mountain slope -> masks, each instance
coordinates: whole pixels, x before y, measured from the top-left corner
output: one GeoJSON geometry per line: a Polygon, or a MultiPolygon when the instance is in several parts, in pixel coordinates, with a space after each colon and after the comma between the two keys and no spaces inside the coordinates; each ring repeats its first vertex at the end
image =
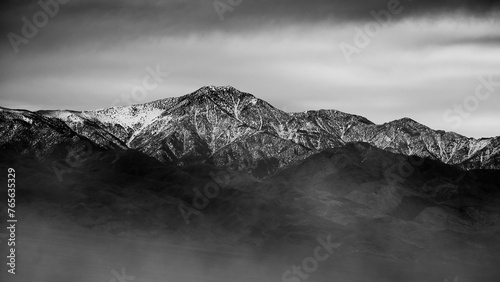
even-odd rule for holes
{"type": "MultiPolygon", "coordinates": [[[[390,168],[410,162],[410,157],[385,151],[364,143],[352,143],[312,155],[263,180],[235,171],[225,171],[211,165],[169,166],[138,151],[124,150],[116,161],[104,156],[111,151],[92,153],[85,164],[64,176],[62,183],[44,162],[52,162],[50,155],[42,162],[28,156],[1,155],[0,168],[15,167],[18,179],[17,210],[21,215],[19,239],[24,244],[18,249],[21,265],[35,265],[46,259],[57,262],[68,260],[74,263],[71,273],[91,273],[92,262],[78,263],[89,251],[79,253],[74,259],[69,255],[82,244],[97,253],[117,249],[107,265],[134,265],[148,256],[155,258],[150,263],[158,268],[135,268],[133,273],[148,281],[162,281],[174,274],[180,274],[178,269],[171,270],[156,280],[154,273],[169,264],[165,258],[173,251],[166,244],[176,245],[182,250],[177,258],[187,256],[186,262],[200,257],[190,249],[194,246],[208,252],[210,276],[217,275],[211,270],[226,274],[238,266],[218,257],[230,259],[235,254],[248,260],[250,269],[267,269],[260,279],[226,278],[218,281],[279,281],[286,270],[311,255],[318,243],[317,238],[330,238],[335,245],[335,253],[311,275],[311,281],[331,281],[332,277],[344,277],[346,281],[443,281],[447,275],[458,275],[461,281],[498,281],[497,265],[500,248],[499,170],[478,170],[466,171],[431,160],[419,159],[414,172],[395,184],[385,174],[390,168]],[[46,243],[41,238],[59,238],[71,248],[46,243]],[[218,185],[215,195],[208,197],[207,188],[210,183],[218,185]],[[151,242],[159,244],[140,253],[151,242]],[[28,246],[36,245],[30,254],[28,246]],[[205,201],[197,191],[205,194],[205,201]]],[[[47,268],[61,279],[65,274],[58,269],[47,268]]],[[[27,281],[28,272],[22,272],[18,281],[27,281]]],[[[204,271],[203,266],[189,271],[204,271]]],[[[3,212],[0,219],[4,221],[7,213],[3,212]]]]}
{"type": "MultiPolygon", "coordinates": [[[[476,140],[451,133],[435,131],[408,118],[377,125],[362,117],[331,110],[286,113],[253,96],[230,87],[204,87],[194,93],[144,104],[91,111],[31,111],[0,109],[0,166],[5,172],[10,166],[16,170],[16,210],[19,214],[19,265],[35,266],[15,277],[19,281],[51,281],[83,280],[77,275],[88,274],[88,281],[108,281],[110,269],[133,266],[133,274],[143,281],[201,281],[193,273],[220,281],[297,281],[298,277],[285,272],[312,257],[321,239],[330,238],[335,250],[327,260],[321,262],[309,281],[331,281],[334,277],[346,281],[442,281],[451,275],[460,277],[460,281],[499,281],[498,265],[500,248],[500,171],[498,167],[498,138],[476,140]],[[56,269],[44,266],[44,260],[62,266],[56,269]],[[188,266],[189,274],[181,273],[188,266]]],[[[7,212],[0,212],[0,220],[6,221],[7,212]]]]}
{"type": "Polygon", "coordinates": [[[333,110],[322,110],[297,113],[286,113],[251,95],[230,87],[209,87],[201,88],[193,93],[181,97],[164,99],[139,105],[108,108],[100,110],[79,112],[71,111],[42,111],[28,114],[60,120],[78,134],[84,136],[100,146],[137,149],[163,162],[175,163],[180,165],[201,162],[251,173],[259,177],[269,175],[291,164],[323,150],[340,146],[349,142],[366,142],[376,147],[393,152],[430,158],[466,169],[486,168],[491,169],[500,169],[500,137],[478,139],[468,138],[452,132],[436,131],[407,118],[377,125],[362,117],[333,110]]]}

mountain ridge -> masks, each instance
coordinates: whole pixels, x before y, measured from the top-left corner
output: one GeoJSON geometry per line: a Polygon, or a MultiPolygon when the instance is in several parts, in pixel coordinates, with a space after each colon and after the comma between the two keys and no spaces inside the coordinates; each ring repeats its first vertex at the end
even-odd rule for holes
{"type": "MultiPolygon", "coordinates": [[[[474,139],[452,132],[434,130],[407,117],[377,125],[364,117],[335,110],[316,110],[288,113],[278,109],[265,101],[231,86],[205,86],[191,93],[178,97],[166,98],[141,104],[84,111],[55,110],[17,113],[23,115],[33,115],[61,121],[77,134],[85,137],[102,147],[129,149],[136,149],[163,162],[182,164],[205,162],[221,167],[250,172],[258,170],[269,176],[280,169],[320,151],[353,142],[366,142],[374,146],[391,152],[430,158],[465,169],[485,168],[490,169],[500,169],[500,137],[474,139]]],[[[5,116],[16,110],[2,109],[1,114],[5,116]]],[[[10,143],[8,139],[2,138],[0,145],[10,143]]],[[[2,121],[16,121],[3,117],[2,121]]]]}
{"type": "MultiPolygon", "coordinates": [[[[317,281],[331,281],[332,277],[343,277],[345,281],[441,281],[452,273],[460,277],[460,281],[498,281],[498,253],[500,249],[500,170],[476,169],[489,164],[483,159],[468,166],[464,162],[488,149],[498,150],[498,139],[476,140],[433,130],[408,118],[376,125],[365,118],[333,110],[308,111],[300,113],[286,113],[255,97],[233,92],[238,90],[226,88],[203,88],[199,93],[136,105],[89,111],[48,111],[0,110],[0,166],[17,170],[16,212],[23,215],[19,237],[29,249],[20,248],[20,265],[37,264],[41,259],[65,265],[66,253],[74,254],[75,265],[83,265],[79,273],[93,273],[82,261],[82,253],[111,253],[113,257],[154,258],[165,268],[164,255],[172,252],[162,244],[172,244],[191,254],[184,246],[202,246],[207,254],[211,272],[220,250],[246,251],[256,262],[245,268],[254,269],[266,266],[265,280],[252,277],[251,281],[293,281],[293,275],[283,276],[289,268],[309,257],[321,238],[335,244],[335,252],[310,279],[317,281]],[[445,163],[442,158],[462,162],[463,168],[445,163]],[[146,242],[163,242],[143,252],[146,242]],[[52,240],[65,243],[55,250],[52,240]],[[119,252],[110,252],[118,242],[119,252]],[[110,243],[94,245],[106,238],[110,243]]],[[[221,263],[221,272],[227,273],[235,260],[231,257],[221,263]]],[[[143,272],[132,272],[143,277],[170,277],[153,274],[147,266],[143,272]]],[[[218,281],[241,281],[239,270],[235,278],[218,281]]],[[[3,212],[0,219],[7,220],[7,212],[3,212]]]]}

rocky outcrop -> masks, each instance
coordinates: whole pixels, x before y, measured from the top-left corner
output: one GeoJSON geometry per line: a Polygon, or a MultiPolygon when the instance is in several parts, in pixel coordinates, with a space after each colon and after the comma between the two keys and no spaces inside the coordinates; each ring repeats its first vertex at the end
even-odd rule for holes
{"type": "MultiPolygon", "coordinates": [[[[91,140],[99,146],[107,148],[129,148],[138,150],[163,162],[181,165],[202,162],[251,173],[260,178],[323,150],[337,147],[350,142],[366,142],[376,147],[392,152],[429,158],[465,169],[500,169],[500,137],[479,139],[469,138],[455,133],[431,129],[409,118],[405,118],[380,125],[375,124],[363,117],[334,110],[322,110],[297,113],[286,113],[250,94],[239,91],[232,87],[218,87],[208,86],[182,97],[165,99],[143,104],[89,111],[41,111],[37,112],[2,110],[2,116],[18,115],[17,119],[3,118],[4,128],[18,127],[27,119],[47,120],[63,123],[75,133],[91,140]]],[[[11,132],[0,139],[0,145],[5,146],[22,137],[14,137],[15,133],[11,132]]],[[[25,130],[39,131],[40,127],[32,126],[25,130]]]]}

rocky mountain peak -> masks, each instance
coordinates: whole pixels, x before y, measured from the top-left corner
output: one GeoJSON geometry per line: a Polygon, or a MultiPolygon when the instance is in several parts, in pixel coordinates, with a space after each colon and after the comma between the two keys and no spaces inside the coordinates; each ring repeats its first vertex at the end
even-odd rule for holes
{"type": "MultiPolygon", "coordinates": [[[[243,92],[231,86],[205,86],[192,93],[179,97],[167,98],[143,104],[80,112],[62,111],[17,112],[7,109],[3,111],[5,131],[4,139],[0,138],[0,145],[8,144],[17,138],[16,133],[36,135],[37,128],[26,128],[22,121],[35,118],[52,123],[46,126],[60,128],[51,124],[62,122],[69,129],[103,147],[125,147],[138,150],[163,162],[181,163],[206,162],[236,170],[259,171],[258,175],[265,176],[315,153],[351,142],[366,142],[372,146],[392,152],[429,158],[467,169],[487,168],[500,170],[500,138],[487,138],[479,140],[465,137],[455,133],[432,129],[407,117],[378,125],[363,117],[335,110],[320,110],[295,113],[286,113],[249,93],[243,92]],[[11,132],[13,128],[27,129],[24,133],[20,131],[11,132]]],[[[34,148],[22,148],[29,151],[34,148]]]]}
{"type": "Polygon", "coordinates": [[[424,125],[408,117],[403,118],[391,121],[385,124],[389,126],[389,127],[402,128],[419,130],[424,131],[431,130],[431,129],[424,125]]]}
{"type": "Polygon", "coordinates": [[[212,85],[208,86],[205,86],[199,89],[202,90],[214,92],[222,92],[240,92],[239,90],[234,87],[230,85],[222,86],[216,86],[212,85]]]}
{"type": "Polygon", "coordinates": [[[184,104],[189,104],[196,107],[205,107],[211,104],[215,104],[219,107],[226,108],[230,108],[243,103],[241,102],[252,102],[256,103],[258,99],[254,96],[248,93],[242,92],[235,88],[231,86],[205,86],[192,93],[183,96],[179,98],[179,103],[184,104]]]}
{"type": "Polygon", "coordinates": [[[233,102],[239,99],[256,99],[256,97],[251,94],[243,92],[233,87],[228,85],[229,86],[206,86],[201,88],[193,94],[200,93],[206,95],[214,100],[224,100],[233,102]]]}

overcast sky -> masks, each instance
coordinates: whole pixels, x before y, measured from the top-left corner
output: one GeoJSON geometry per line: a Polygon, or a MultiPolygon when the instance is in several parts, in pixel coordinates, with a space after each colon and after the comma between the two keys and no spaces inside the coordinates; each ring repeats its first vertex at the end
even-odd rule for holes
{"type": "MultiPolygon", "coordinates": [[[[453,131],[472,137],[500,136],[500,7],[496,1],[382,0],[203,0],[66,0],[44,20],[45,12],[36,0],[1,0],[0,27],[3,38],[0,42],[0,106],[33,110],[46,109],[69,109],[82,110],[108,107],[118,100],[123,104],[130,102],[144,102],[191,93],[204,85],[230,85],[267,101],[284,111],[301,111],[315,109],[335,109],[364,116],[377,124],[408,116],[432,128],[453,131]],[[144,100],[120,99],[121,95],[129,96],[134,87],[141,86],[148,73],[147,68],[156,69],[169,73],[156,88],[148,91],[144,100]],[[28,26],[26,19],[39,30],[35,33],[28,26]],[[380,25],[372,14],[380,14],[380,25]]],[[[56,0],[41,0],[42,4],[56,0]]]]}

